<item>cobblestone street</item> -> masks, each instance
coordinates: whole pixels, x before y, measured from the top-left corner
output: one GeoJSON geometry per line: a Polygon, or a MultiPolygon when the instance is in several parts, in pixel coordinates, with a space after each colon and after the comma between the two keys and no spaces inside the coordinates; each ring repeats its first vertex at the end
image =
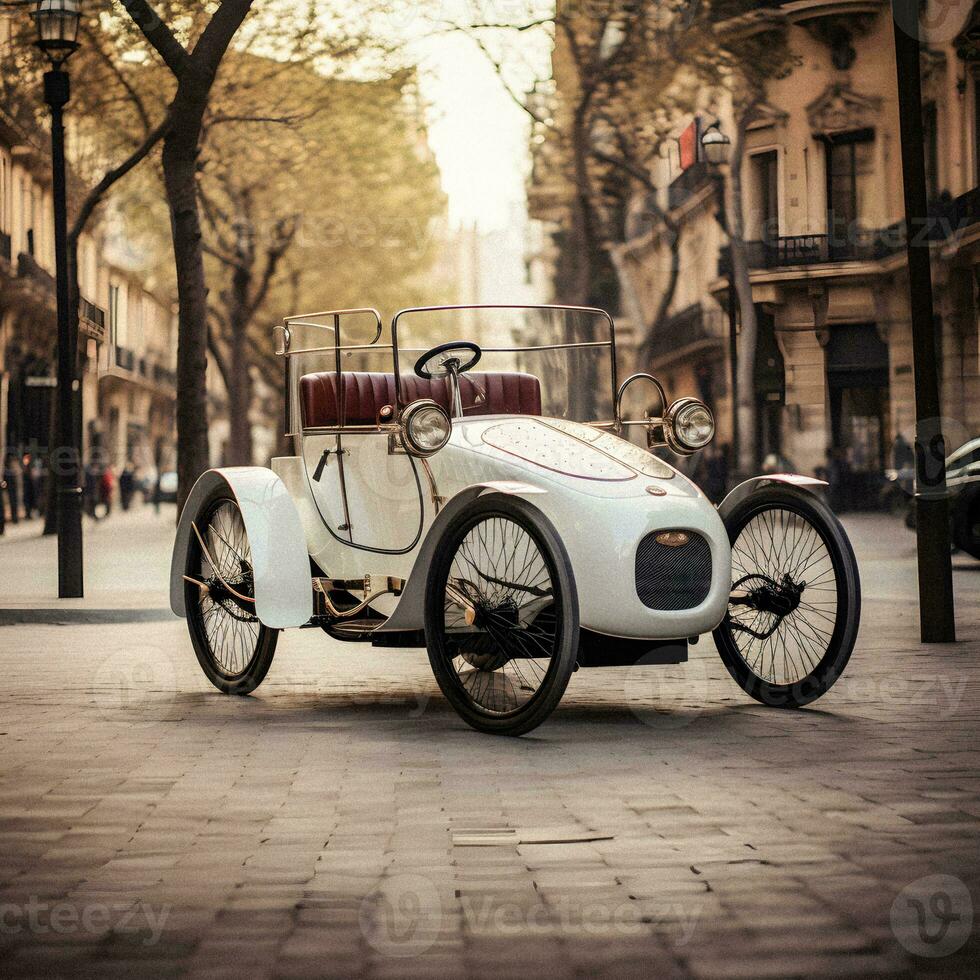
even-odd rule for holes
{"type": "MultiPolygon", "coordinates": [[[[4,682],[0,698],[0,971],[6,976],[271,976],[402,977],[619,976],[630,977],[975,976],[980,949],[972,905],[980,900],[980,601],[980,563],[954,558],[960,643],[926,648],[918,643],[913,536],[892,518],[860,517],[847,521],[862,569],[866,611],[848,673],[818,705],[796,712],[766,709],[747,699],[726,674],[708,637],[684,666],[578,671],[553,719],[527,738],[497,739],[470,731],[442,701],[423,652],[344,646],[313,630],[287,632],[265,684],[250,699],[231,699],[212,690],[198,668],[182,621],[0,627],[4,682]]],[[[146,606],[162,608],[172,511],[161,518],[125,514],[96,529],[88,543],[146,606]]],[[[38,558],[42,544],[25,533],[0,543],[0,600],[31,594],[33,575],[51,577],[53,563],[38,558]]],[[[94,581],[95,606],[125,605],[107,581],[94,581]]]]}

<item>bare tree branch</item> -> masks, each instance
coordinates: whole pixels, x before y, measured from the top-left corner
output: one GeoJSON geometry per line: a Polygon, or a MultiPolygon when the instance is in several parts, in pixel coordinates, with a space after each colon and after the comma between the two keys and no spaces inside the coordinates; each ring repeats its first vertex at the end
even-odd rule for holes
{"type": "Polygon", "coordinates": [[[143,100],[136,88],[132,85],[120,67],[118,61],[107,53],[100,42],[99,38],[93,36],[91,32],[85,31],[86,35],[99,58],[106,66],[125,93],[140,119],[145,134],[150,132],[152,128],[152,122],[143,100]]]}
{"type": "Polygon", "coordinates": [[[139,164],[167,134],[172,124],[169,113],[157,127],[150,131],[144,140],[129,157],[118,166],[106,173],[96,186],[89,191],[69,232],[69,241],[78,241],[88,221],[110,188],[139,164]]]}
{"type": "Polygon", "coordinates": [[[119,0],[127,11],[148,42],[152,45],[167,66],[175,76],[179,76],[188,65],[189,55],[170,30],[146,0],[119,0]]]}

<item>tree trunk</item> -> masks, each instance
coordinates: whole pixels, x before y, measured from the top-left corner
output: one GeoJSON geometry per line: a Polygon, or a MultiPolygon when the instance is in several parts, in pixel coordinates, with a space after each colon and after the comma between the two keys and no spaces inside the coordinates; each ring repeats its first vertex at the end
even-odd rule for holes
{"type": "Polygon", "coordinates": [[[232,281],[230,322],[231,336],[228,392],[230,431],[228,454],[228,465],[254,465],[254,451],[251,421],[251,412],[253,397],[253,384],[250,368],[251,359],[247,335],[249,321],[248,300],[252,275],[249,268],[240,265],[234,272],[232,281]]]}
{"type": "Polygon", "coordinates": [[[729,244],[732,267],[739,308],[741,328],[738,343],[738,354],[736,370],[737,384],[737,418],[739,451],[737,463],[738,475],[744,477],[751,475],[757,466],[756,429],[755,373],[758,327],[750,280],[747,251],[744,239],[744,219],[741,181],[745,136],[752,112],[750,107],[741,115],[734,143],[730,170],[731,192],[729,244]]]}
{"type": "Polygon", "coordinates": [[[637,369],[641,370],[640,365],[645,359],[642,353],[643,343],[647,333],[646,321],[641,300],[636,286],[635,279],[625,255],[625,246],[617,243],[609,248],[610,259],[616,274],[623,306],[626,315],[633,324],[634,334],[640,341],[637,346],[637,369]]]}
{"type": "MultiPolygon", "coordinates": [[[[584,106],[580,106],[574,118],[572,131],[574,184],[575,190],[572,203],[571,228],[571,267],[570,296],[558,296],[558,302],[581,306],[590,306],[594,304],[595,258],[600,246],[596,232],[596,222],[592,204],[592,189],[588,171],[589,134],[584,119],[584,106]]],[[[578,368],[569,396],[569,409],[574,419],[589,420],[596,418],[597,402],[596,363],[587,357],[579,359],[567,351],[571,365],[578,368]]],[[[582,318],[573,316],[566,324],[567,339],[572,343],[598,339],[590,334],[591,320],[581,323],[582,318]]]]}
{"type": "Polygon", "coordinates": [[[201,115],[207,97],[206,92],[198,113],[190,112],[189,120],[176,112],[174,131],[165,141],[163,155],[164,182],[170,211],[178,293],[177,418],[178,515],[182,509],[192,486],[209,465],[207,381],[207,294],[197,196],[196,174],[201,115]]]}
{"type": "Polygon", "coordinates": [[[160,130],[166,132],[162,157],[165,189],[170,212],[178,294],[177,434],[178,516],[195,481],[209,465],[206,373],[208,336],[207,295],[196,179],[203,119],[219,66],[231,42],[252,6],[253,0],[221,0],[189,55],[146,0],[125,0],[126,11],[177,79],[177,90],[169,109],[170,125],[160,130]]]}

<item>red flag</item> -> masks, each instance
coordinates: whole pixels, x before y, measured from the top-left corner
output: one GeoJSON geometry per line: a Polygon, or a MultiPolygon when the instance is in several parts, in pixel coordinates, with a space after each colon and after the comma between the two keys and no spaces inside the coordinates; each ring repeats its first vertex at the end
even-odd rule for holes
{"type": "Polygon", "coordinates": [[[700,127],[699,119],[695,118],[681,134],[679,138],[680,162],[681,170],[686,170],[698,160],[698,139],[700,127]]]}

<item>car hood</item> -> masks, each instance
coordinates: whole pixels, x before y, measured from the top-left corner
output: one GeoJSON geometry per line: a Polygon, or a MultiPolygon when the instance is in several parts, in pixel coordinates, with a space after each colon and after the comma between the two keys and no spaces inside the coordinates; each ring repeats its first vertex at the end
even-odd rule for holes
{"type": "Polygon", "coordinates": [[[633,496],[641,494],[696,496],[700,492],[670,465],[647,451],[610,433],[582,424],[562,419],[530,417],[499,416],[461,420],[454,423],[450,445],[432,459],[441,463],[440,469],[456,469],[458,477],[474,481],[485,479],[526,479],[536,483],[555,483],[597,496],[633,496]],[[475,466],[471,453],[482,458],[482,465],[475,466]]]}

